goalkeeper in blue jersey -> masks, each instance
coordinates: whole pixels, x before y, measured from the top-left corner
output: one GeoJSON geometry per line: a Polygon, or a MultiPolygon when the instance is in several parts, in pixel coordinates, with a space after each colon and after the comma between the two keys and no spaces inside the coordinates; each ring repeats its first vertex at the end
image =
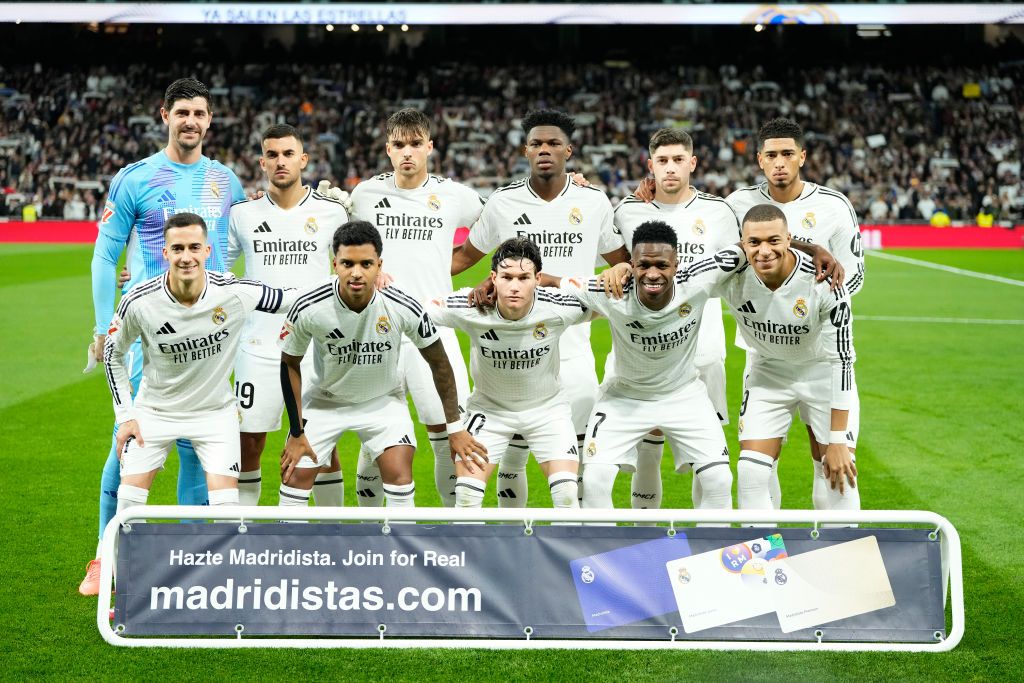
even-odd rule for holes
{"type": "MultiPolygon", "coordinates": [[[[163,227],[168,217],[183,212],[197,214],[207,222],[212,250],[205,268],[216,271],[226,271],[229,211],[232,204],[245,199],[244,191],[235,174],[229,168],[202,155],[202,141],[211,123],[210,94],[205,85],[191,77],[174,81],[166,90],[160,116],[168,129],[168,141],[165,148],[151,156],[122,168],[112,180],[100,222],[92,263],[92,281],[95,316],[95,339],[91,349],[97,362],[101,362],[105,337],[114,312],[117,263],[122,253],[127,249],[127,267],[132,275],[122,291],[168,270],[162,251],[164,244],[163,227]]],[[[177,441],[180,464],[177,496],[180,505],[201,505],[207,503],[207,489],[203,470],[190,442],[177,441]]],[[[100,535],[116,511],[118,486],[120,482],[119,462],[113,440],[103,471],[100,494],[100,535]]],[[[133,392],[138,390],[142,375],[141,343],[137,339],[126,356],[133,392]]],[[[79,589],[83,595],[97,595],[99,590],[99,551],[96,559],[91,561],[79,589]]]]}

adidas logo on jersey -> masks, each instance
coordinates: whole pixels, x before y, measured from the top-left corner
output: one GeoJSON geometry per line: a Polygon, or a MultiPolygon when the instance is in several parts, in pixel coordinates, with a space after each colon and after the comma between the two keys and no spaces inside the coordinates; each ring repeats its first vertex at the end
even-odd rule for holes
{"type": "Polygon", "coordinates": [[[513,225],[528,225],[532,224],[532,222],[527,215],[528,214],[523,213],[518,219],[513,222],[513,225]]]}
{"type": "Polygon", "coordinates": [[[233,463],[229,469],[229,471],[236,472],[240,472],[240,468],[238,463],[233,463]]]}
{"type": "Polygon", "coordinates": [[[412,445],[412,443],[408,435],[404,435],[399,441],[399,445],[412,445]]]}
{"type": "Polygon", "coordinates": [[[643,324],[639,321],[634,321],[632,322],[627,324],[627,328],[628,327],[635,329],[644,329],[644,328],[643,324]]]}
{"type": "Polygon", "coordinates": [[[326,335],[326,338],[333,339],[342,339],[346,336],[337,328],[336,328],[326,335]]]}
{"type": "Polygon", "coordinates": [[[757,313],[753,305],[752,301],[748,300],[743,305],[739,307],[739,310],[746,313],[757,313]]]}
{"type": "Polygon", "coordinates": [[[272,232],[268,222],[265,221],[254,229],[254,233],[268,233],[272,232]]]}
{"type": "Polygon", "coordinates": [[[499,337],[493,329],[490,329],[479,337],[482,339],[485,339],[493,341],[499,340],[499,337]]]}
{"type": "Polygon", "coordinates": [[[165,190],[159,197],[157,201],[160,203],[175,203],[175,195],[169,190],[165,190]]]}
{"type": "Polygon", "coordinates": [[[172,334],[176,332],[174,328],[170,324],[169,322],[165,322],[158,330],[156,334],[160,335],[165,334],[172,334]]]}
{"type": "Polygon", "coordinates": [[[383,197],[374,207],[375,209],[388,208],[392,208],[390,203],[387,197],[383,197]]]}
{"type": "Polygon", "coordinates": [[[576,445],[572,445],[569,450],[568,448],[567,455],[574,457],[572,458],[577,458],[578,456],[578,450],[576,445]]]}

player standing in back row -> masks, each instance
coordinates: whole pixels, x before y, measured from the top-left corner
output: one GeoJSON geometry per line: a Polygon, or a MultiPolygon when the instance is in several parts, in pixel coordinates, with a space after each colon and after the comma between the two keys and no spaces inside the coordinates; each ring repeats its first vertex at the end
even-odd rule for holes
{"type": "MultiPolygon", "coordinates": [[[[863,286],[865,270],[861,235],[855,210],[849,200],[840,192],[802,179],[800,170],[806,161],[805,137],[803,129],[791,119],[777,118],[766,122],[758,131],[758,163],[767,180],[761,184],[738,189],[727,197],[727,202],[740,219],[755,205],[767,203],[778,207],[786,217],[787,226],[793,241],[819,245],[827,248],[841,264],[846,274],[845,287],[850,297],[854,296],[863,286]]],[[[807,427],[814,471],[815,488],[812,496],[815,507],[827,497],[822,489],[821,460],[825,452],[818,446],[807,414],[801,413],[801,419],[807,427]]],[[[848,445],[852,452],[855,448],[859,429],[859,401],[857,389],[854,383],[849,413],[848,445]]],[[[774,507],[781,508],[781,491],[779,486],[776,460],[773,465],[771,487],[774,507]]],[[[736,344],[748,352],[746,376],[752,366],[751,349],[738,334],[736,344]]]]}
{"type": "MultiPolygon", "coordinates": [[[[230,267],[243,254],[245,262],[245,277],[261,281],[275,287],[305,288],[325,280],[331,273],[332,254],[331,249],[334,230],[349,219],[341,203],[318,193],[302,183],[302,172],[309,162],[299,132],[288,124],[271,125],[262,135],[260,165],[269,182],[268,191],[262,198],[236,205],[230,215],[228,262],[230,267]]],[[[249,316],[235,363],[235,390],[241,418],[241,471],[239,477],[239,497],[241,505],[258,505],[261,491],[261,459],[267,433],[280,429],[283,406],[280,378],[280,353],[277,342],[284,316],[257,312],[249,316]]],[[[330,470],[316,475],[315,501],[317,505],[343,505],[343,478],[335,456],[330,470]]],[[[312,357],[304,370],[308,379],[314,375],[312,357]]]]}
{"type": "MultiPolygon", "coordinates": [[[[168,142],[164,149],[119,171],[111,183],[101,219],[92,262],[92,284],[96,335],[92,348],[97,362],[102,360],[106,331],[114,312],[116,269],[121,254],[127,249],[126,265],[132,276],[122,289],[125,294],[134,286],[166,270],[167,264],[162,255],[164,243],[163,229],[166,220],[177,213],[188,212],[201,216],[208,224],[211,250],[207,265],[210,270],[226,271],[228,219],[231,204],[245,199],[242,186],[231,170],[202,154],[202,141],[212,122],[209,90],[194,78],[183,78],[172,83],[165,92],[161,116],[168,129],[168,142]]],[[[205,477],[196,454],[186,440],[176,444],[180,459],[177,497],[180,504],[201,505],[207,502],[205,477]]],[[[121,471],[113,437],[101,478],[99,526],[100,535],[116,511],[121,471]]],[[[139,387],[143,370],[141,345],[137,342],[129,351],[126,358],[131,385],[135,390],[139,387]]],[[[97,595],[99,590],[99,551],[97,547],[97,559],[90,562],[79,590],[83,595],[97,595]]]]}
{"type": "MultiPolygon", "coordinates": [[[[433,149],[430,118],[418,110],[405,108],[390,116],[386,124],[386,152],[395,170],[359,183],[351,195],[353,219],[367,221],[376,227],[388,256],[385,272],[403,290],[422,303],[443,296],[452,290],[452,251],[456,229],[474,225],[484,204],[478,193],[467,186],[428,172],[428,161],[433,149]]],[[[430,367],[406,338],[402,357],[404,381],[420,420],[426,427],[434,459],[435,483],[442,502],[448,508],[455,503],[455,471],[450,452],[444,411],[433,384],[430,367]]],[[[380,476],[371,453],[362,447],[357,470],[359,505],[383,505],[380,476]]],[[[455,376],[460,409],[469,396],[469,382],[464,360],[454,331],[446,328],[438,332],[455,376]]]]}
{"type": "MultiPolygon", "coordinates": [[[[582,186],[566,175],[566,165],[573,152],[571,138],[575,130],[574,120],[562,111],[540,110],[528,113],[521,122],[526,141],[525,152],[531,168],[530,176],[499,189],[490,196],[478,222],[463,245],[453,256],[453,272],[460,272],[474,264],[508,238],[527,237],[538,245],[547,273],[566,276],[592,272],[599,256],[612,265],[630,259],[621,237],[614,229],[611,204],[601,189],[582,186]]],[[[597,395],[597,381],[594,357],[590,342],[590,324],[585,323],[569,328],[560,343],[561,364],[560,371],[561,385],[570,404],[579,447],[597,395]]],[[[499,468],[499,504],[504,507],[526,506],[527,486],[525,474],[528,444],[514,439],[499,468]]]]}

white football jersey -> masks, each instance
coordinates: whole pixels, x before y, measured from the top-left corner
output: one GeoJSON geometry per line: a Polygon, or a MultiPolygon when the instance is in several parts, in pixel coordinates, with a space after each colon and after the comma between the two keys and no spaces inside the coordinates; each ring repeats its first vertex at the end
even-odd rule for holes
{"type": "MultiPolygon", "coordinates": [[[[286,210],[275,204],[268,193],[262,199],[237,203],[232,207],[229,220],[228,266],[232,266],[240,255],[245,255],[245,278],[258,280],[274,287],[305,288],[326,278],[332,270],[332,241],[335,230],[349,220],[342,204],[307,187],[305,197],[293,208],[286,210]]],[[[243,331],[242,348],[248,352],[265,358],[279,358],[280,352],[276,344],[284,316],[256,312],[250,316],[243,331]]]]}
{"type": "Polygon", "coordinates": [[[122,358],[135,339],[141,337],[143,356],[143,377],[133,404],[163,414],[188,414],[222,409],[236,401],[228,380],[248,315],[255,311],[277,313],[295,301],[296,291],[271,288],[258,281],[237,279],[232,274],[207,271],[205,288],[195,304],[186,306],[178,302],[168,287],[168,274],[161,274],[136,286],[121,299],[109,329],[105,349],[106,374],[113,398],[117,423],[134,418],[128,371],[122,358]]]}
{"type": "Polygon", "coordinates": [[[436,329],[417,301],[395,286],[375,291],[372,299],[361,312],[352,311],[340,298],[337,275],[300,293],[287,314],[279,336],[279,347],[284,353],[295,356],[304,356],[312,340],[315,372],[318,379],[306,398],[324,400],[343,405],[359,404],[384,395],[402,392],[400,357],[403,336],[408,337],[419,350],[439,340],[436,329]]]}
{"type": "Polygon", "coordinates": [[[468,288],[433,301],[428,304],[428,313],[436,324],[461,330],[467,334],[471,343],[471,375],[474,381],[474,395],[480,395],[498,407],[513,411],[539,407],[555,398],[561,391],[559,380],[560,361],[559,341],[572,326],[590,319],[591,314],[579,300],[553,289],[538,287],[535,291],[535,300],[529,313],[520,320],[508,320],[502,317],[496,307],[483,314],[467,302],[468,288]]]}
{"type": "Polygon", "coordinates": [[[832,365],[832,408],[848,409],[852,402],[854,353],[850,297],[845,287],[831,292],[829,282],[816,282],[812,259],[801,252],[789,249],[796,257],[796,267],[784,283],[774,291],[767,288],[749,265],[740,268],[736,276],[717,287],[717,291],[726,302],[736,320],[737,328],[747,345],[756,352],[753,363],[780,361],[793,364],[828,363],[832,365]]]}
{"type": "Polygon", "coordinates": [[[471,228],[480,214],[484,202],[477,192],[466,186],[446,178],[430,175],[421,187],[406,190],[396,187],[394,173],[385,173],[359,183],[351,194],[353,218],[370,222],[378,228],[383,242],[383,271],[393,276],[398,286],[421,301],[443,296],[452,290],[451,263],[455,231],[461,227],[471,228]]]}
{"type": "Polygon", "coordinates": [[[562,289],[580,299],[584,304],[607,317],[611,329],[614,352],[614,368],[603,388],[612,393],[637,400],[656,400],[684,387],[696,378],[695,356],[704,305],[717,285],[733,275],[746,260],[742,250],[735,246],[731,246],[688,266],[680,266],[675,275],[672,299],[662,310],[652,310],[641,304],[636,291],[636,281],[632,280],[626,285],[623,298],[615,299],[607,296],[597,278],[562,278],[562,289]]]}
{"type": "MultiPolygon", "coordinates": [[[[616,206],[614,214],[615,227],[621,233],[627,249],[632,251],[634,229],[644,222],[657,220],[666,223],[676,231],[678,239],[677,245],[680,267],[686,267],[739,241],[739,225],[734,213],[721,197],[698,191],[691,186],[692,196],[688,201],[675,204],[641,201],[631,194],[616,206]]],[[[720,299],[710,298],[705,304],[697,340],[697,362],[722,361],[725,357],[725,333],[720,299]]]]}
{"type": "Polygon", "coordinates": [[[789,230],[794,239],[822,246],[830,251],[842,265],[846,273],[844,285],[852,297],[863,285],[865,271],[863,250],[859,225],[855,210],[849,200],[841,192],[803,180],[803,188],[799,198],[787,203],[779,203],[772,199],[768,189],[768,183],[737,189],[725,199],[740,222],[748,210],[757,204],[768,203],[780,208],[786,217],[789,230]]]}
{"type": "MultiPolygon", "coordinates": [[[[604,192],[596,188],[579,186],[567,175],[565,187],[555,200],[548,202],[539,197],[532,189],[527,178],[498,189],[490,196],[477,224],[470,233],[469,240],[475,248],[484,253],[490,253],[505,240],[516,237],[529,237],[540,247],[543,272],[558,276],[592,273],[599,256],[615,251],[623,245],[622,238],[614,229],[612,208],[604,192]]],[[[590,352],[588,324],[572,328],[560,345],[562,357],[567,358],[590,352]]]]}

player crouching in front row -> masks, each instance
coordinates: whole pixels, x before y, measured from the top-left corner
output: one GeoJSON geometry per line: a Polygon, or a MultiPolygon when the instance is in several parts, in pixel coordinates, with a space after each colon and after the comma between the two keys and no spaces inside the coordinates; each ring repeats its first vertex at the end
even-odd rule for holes
{"type": "Polygon", "coordinates": [[[429,314],[437,324],[462,330],[471,340],[471,374],[475,385],[468,401],[467,429],[488,447],[489,462],[482,464],[464,458],[456,461],[456,507],[481,508],[486,484],[508,449],[513,434],[525,437],[548,481],[554,508],[578,508],[578,449],[571,408],[559,381],[559,339],[571,325],[588,321],[592,314],[577,300],[552,289],[537,287],[542,263],[538,245],[526,238],[511,238],[499,244],[492,258],[491,278],[495,286],[496,306],[482,313],[468,303],[467,289],[429,303],[429,314]]]}
{"type": "Polygon", "coordinates": [[[202,217],[191,213],[178,213],[165,222],[163,255],[170,265],[167,272],[137,285],[122,298],[110,325],[104,350],[107,376],[118,424],[116,445],[121,464],[121,479],[118,491],[118,511],[146,503],[152,482],[166,460],[171,447],[178,438],[190,439],[206,474],[210,506],[237,504],[240,461],[238,412],[229,379],[246,317],[255,310],[274,314],[294,300],[295,290],[274,289],[254,280],[238,280],[233,275],[206,270],[205,263],[211,252],[207,227],[202,217]],[[143,379],[133,402],[124,356],[133,342],[140,336],[144,355],[143,379]]]}
{"type": "Polygon", "coordinates": [[[434,385],[443,406],[452,456],[485,464],[487,450],[470,436],[460,421],[455,377],[436,327],[417,301],[394,285],[377,291],[375,284],[383,263],[381,235],[371,223],[353,220],[336,229],[332,243],[335,276],[322,284],[303,291],[288,312],[280,336],[282,389],[291,427],[281,460],[280,506],[306,506],[318,469],[330,462],[333,447],[345,431],[355,431],[363,445],[375,455],[381,474],[386,502],[390,507],[414,507],[415,486],[411,474],[416,439],[404,394],[400,359],[403,336],[410,340],[430,367],[434,385]],[[311,390],[303,394],[300,363],[312,340],[318,378],[311,390]]]}

